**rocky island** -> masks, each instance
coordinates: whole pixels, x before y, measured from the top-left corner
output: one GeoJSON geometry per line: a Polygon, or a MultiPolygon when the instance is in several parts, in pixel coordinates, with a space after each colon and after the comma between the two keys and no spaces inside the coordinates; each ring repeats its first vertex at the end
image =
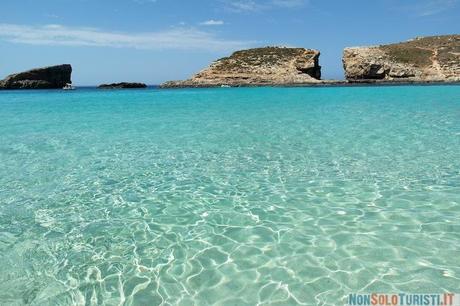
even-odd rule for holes
{"type": "Polygon", "coordinates": [[[60,89],[71,83],[72,66],[68,64],[60,65],[34,69],[28,71],[10,75],[0,81],[0,89],[60,89]]]}
{"type": "Polygon", "coordinates": [[[320,83],[321,73],[321,68],[319,65],[319,60],[320,52],[316,50],[300,48],[274,47],[266,47],[239,51],[235,52],[231,56],[220,59],[211,64],[211,66],[194,75],[191,79],[183,81],[174,81],[166,82],[160,86],[163,88],[233,86],[253,86],[276,85],[292,85],[320,83]]]}
{"type": "Polygon", "coordinates": [[[103,84],[98,86],[98,88],[103,89],[128,89],[143,88],[147,88],[147,85],[143,83],[136,83],[124,82],[120,82],[122,83],[103,84]]]}
{"type": "Polygon", "coordinates": [[[350,82],[423,82],[455,82],[460,81],[460,35],[448,35],[444,36],[437,36],[417,38],[406,42],[378,46],[346,48],[343,55],[343,62],[346,79],[350,82]]]}
{"type": "MultiPolygon", "coordinates": [[[[342,58],[346,81],[321,80],[321,67],[319,63],[320,52],[313,49],[282,47],[266,47],[237,51],[227,57],[222,58],[214,62],[208,67],[187,80],[181,81],[170,81],[163,84],[159,88],[203,87],[276,86],[320,86],[351,85],[365,83],[391,84],[396,83],[421,83],[440,82],[445,83],[460,82],[460,35],[446,35],[442,36],[420,37],[406,42],[377,46],[345,48],[342,58]]],[[[60,89],[71,83],[72,68],[70,64],[59,65],[35,69],[11,75],[0,81],[0,89],[60,89]]],[[[97,87],[103,89],[116,89],[147,88],[145,83],[121,82],[122,83],[103,84],[97,87]]]]}

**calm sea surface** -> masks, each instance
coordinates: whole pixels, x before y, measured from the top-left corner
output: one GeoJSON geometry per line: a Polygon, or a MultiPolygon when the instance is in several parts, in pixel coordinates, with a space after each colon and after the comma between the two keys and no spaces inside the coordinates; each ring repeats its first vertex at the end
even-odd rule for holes
{"type": "Polygon", "coordinates": [[[384,292],[433,293],[460,290],[460,86],[403,87],[321,88],[282,88],[106,91],[85,89],[72,92],[52,91],[0,91],[0,305],[341,305],[352,292],[384,292]]]}

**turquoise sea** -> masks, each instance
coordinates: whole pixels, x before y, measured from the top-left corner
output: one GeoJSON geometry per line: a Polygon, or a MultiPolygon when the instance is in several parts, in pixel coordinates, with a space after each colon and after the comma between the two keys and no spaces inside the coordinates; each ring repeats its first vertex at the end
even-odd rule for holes
{"type": "Polygon", "coordinates": [[[460,86],[400,86],[390,87],[278,88],[147,90],[107,91],[83,88],[74,92],[54,91],[0,91],[0,305],[344,305],[349,293],[439,293],[460,290],[460,86]]]}

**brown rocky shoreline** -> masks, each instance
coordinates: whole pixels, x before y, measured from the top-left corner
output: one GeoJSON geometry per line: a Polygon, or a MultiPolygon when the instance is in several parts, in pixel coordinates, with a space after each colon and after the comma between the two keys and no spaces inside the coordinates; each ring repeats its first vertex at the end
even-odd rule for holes
{"type": "Polygon", "coordinates": [[[275,84],[242,84],[234,86],[208,85],[186,85],[176,84],[172,86],[168,84],[157,86],[161,89],[182,89],[189,88],[194,89],[217,88],[245,88],[268,87],[288,88],[299,87],[365,87],[388,86],[399,86],[412,85],[416,86],[418,85],[422,86],[439,85],[460,85],[460,81],[410,81],[406,80],[396,81],[387,81],[371,80],[359,81],[337,80],[327,80],[313,83],[275,84]]]}

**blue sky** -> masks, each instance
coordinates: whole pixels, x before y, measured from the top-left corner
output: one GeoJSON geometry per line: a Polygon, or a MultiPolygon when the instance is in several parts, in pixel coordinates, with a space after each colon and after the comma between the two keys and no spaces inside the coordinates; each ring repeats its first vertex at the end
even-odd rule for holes
{"type": "Polygon", "coordinates": [[[320,59],[324,78],[343,78],[341,55],[344,47],[402,41],[418,36],[460,33],[460,0],[258,0],[39,0],[1,0],[0,21],[0,79],[11,73],[35,67],[64,63],[71,63],[74,69],[73,80],[76,85],[94,85],[105,82],[136,81],[157,84],[167,80],[184,79],[208,65],[213,60],[229,54],[238,49],[271,45],[295,46],[318,49],[322,54],[320,59]]]}

